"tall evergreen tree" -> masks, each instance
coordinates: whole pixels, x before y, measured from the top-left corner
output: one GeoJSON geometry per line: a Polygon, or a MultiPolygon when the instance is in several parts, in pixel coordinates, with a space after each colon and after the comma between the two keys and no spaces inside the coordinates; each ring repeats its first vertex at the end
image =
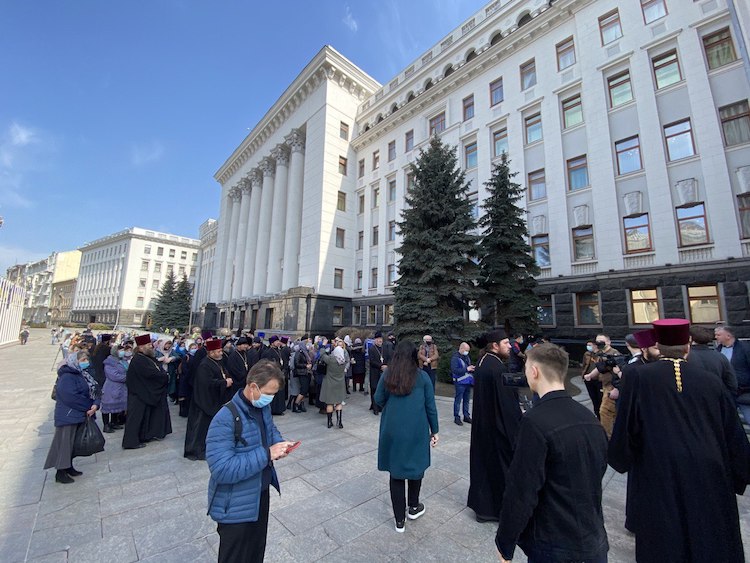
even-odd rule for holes
{"type": "Polygon", "coordinates": [[[507,154],[503,153],[500,162],[493,167],[491,178],[484,184],[488,191],[488,196],[482,206],[485,212],[479,222],[482,232],[480,247],[480,269],[479,284],[486,292],[481,302],[484,320],[489,324],[502,325],[509,332],[534,332],[537,328],[537,308],[540,302],[534,291],[536,284],[534,276],[539,274],[539,270],[526,239],[528,234],[524,211],[516,204],[524,193],[524,188],[513,180],[517,173],[511,173],[507,154]]]}
{"type": "Polygon", "coordinates": [[[190,309],[192,302],[192,288],[188,281],[184,275],[176,287],[173,301],[172,320],[169,326],[181,330],[187,330],[190,317],[190,309]]]}
{"type": "Polygon", "coordinates": [[[463,171],[458,166],[455,149],[443,144],[436,135],[411,167],[413,182],[407,189],[402,221],[398,223],[403,244],[396,250],[401,256],[398,281],[394,290],[396,331],[399,337],[417,341],[425,334],[431,334],[440,348],[448,353],[450,341],[460,338],[470,338],[476,331],[467,321],[470,303],[478,299],[481,293],[475,282],[479,271],[475,261],[478,237],[473,231],[476,225],[467,195],[468,188],[463,171]]]}
{"type": "Polygon", "coordinates": [[[160,289],[157,297],[154,303],[154,309],[152,315],[152,326],[159,330],[163,330],[170,327],[170,322],[172,318],[173,303],[176,290],[176,281],[173,271],[170,271],[160,289]]]}

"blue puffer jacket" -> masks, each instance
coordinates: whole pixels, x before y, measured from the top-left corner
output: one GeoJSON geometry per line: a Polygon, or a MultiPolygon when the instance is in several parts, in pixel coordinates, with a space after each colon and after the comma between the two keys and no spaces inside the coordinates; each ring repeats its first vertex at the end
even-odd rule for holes
{"type": "Polygon", "coordinates": [[[84,422],[86,418],[86,412],[96,403],[90,397],[89,388],[85,379],[81,373],[67,365],[62,365],[58,371],[58,378],[56,386],[56,402],[54,414],[54,425],[58,427],[78,424],[84,422]]]}
{"type": "MultiPolygon", "coordinates": [[[[222,407],[214,417],[208,431],[206,441],[206,457],[211,475],[208,488],[208,514],[218,523],[231,524],[257,521],[258,517],[262,482],[262,472],[269,462],[269,451],[263,447],[259,427],[249,413],[249,407],[240,395],[240,389],[231,400],[237,406],[242,422],[242,435],[248,445],[244,447],[241,442],[235,445],[233,416],[226,406],[222,407]]],[[[273,422],[270,406],[262,408],[268,446],[284,440],[273,422]]],[[[275,469],[272,468],[272,485],[280,492],[280,488],[275,469]]]]}

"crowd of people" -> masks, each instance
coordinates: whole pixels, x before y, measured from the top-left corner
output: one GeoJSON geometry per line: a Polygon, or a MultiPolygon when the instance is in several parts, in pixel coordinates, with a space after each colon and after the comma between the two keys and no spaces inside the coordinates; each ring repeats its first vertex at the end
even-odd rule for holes
{"type": "MultiPolygon", "coordinates": [[[[532,561],[607,561],[608,545],[602,509],[602,478],[608,465],[629,475],[625,527],[635,534],[637,561],[744,561],[735,494],[742,494],[750,479],[750,448],[738,412],[750,423],[750,346],[736,338],[730,326],[711,330],[672,318],[625,338],[629,354],[620,353],[604,333],[588,343],[581,370],[595,412],[571,398],[565,388],[570,361],[566,350],[542,339],[526,339],[495,329],[472,343],[462,342],[450,357],[450,373],[455,387],[454,423],[471,425],[468,504],[479,522],[497,523],[496,546],[501,560],[510,561],[519,545],[532,561]]],[[[279,488],[274,462],[289,455],[300,443],[282,439],[273,417],[319,409],[330,431],[343,428],[347,394],[359,392],[370,395],[370,411],[380,418],[378,470],[387,471],[396,531],[404,532],[407,520],[416,520],[427,510],[420,500],[421,484],[440,435],[434,388],[440,354],[430,334],[418,345],[376,331],[371,339],[289,337],[249,332],[219,339],[209,332],[162,338],[150,335],[102,334],[98,338],[88,331],[58,335],[63,356],[56,385],[55,433],[44,468],[56,467],[56,482],[69,484],[82,473],[73,467],[75,434],[85,420],[101,410],[104,433],[123,431],[122,448],[141,448],[172,433],[170,400],[187,423],[183,456],[191,460],[206,460],[210,469],[209,514],[219,524],[219,561],[262,561],[267,533],[270,485],[279,488]]]]}

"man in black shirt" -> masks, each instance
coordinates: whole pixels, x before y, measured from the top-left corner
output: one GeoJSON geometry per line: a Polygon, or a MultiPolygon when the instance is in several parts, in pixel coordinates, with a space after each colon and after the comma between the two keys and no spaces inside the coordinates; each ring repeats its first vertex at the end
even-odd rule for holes
{"type": "Polygon", "coordinates": [[[509,471],[495,543],[502,561],[511,561],[517,543],[532,562],[584,561],[594,563],[607,562],[608,543],[603,519],[601,481],[607,467],[607,440],[604,430],[592,412],[572,399],[564,389],[564,381],[568,366],[568,354],[556,345],[542,343],[527,351],[525,370],[530,389],[540,396],[534,407],[522,419],[513,459],[509,471]]]}

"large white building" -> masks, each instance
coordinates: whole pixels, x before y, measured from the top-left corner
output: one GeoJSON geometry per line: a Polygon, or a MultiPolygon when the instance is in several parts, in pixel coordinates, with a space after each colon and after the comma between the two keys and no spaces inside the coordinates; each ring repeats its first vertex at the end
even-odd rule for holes
{"type": "Polygon", "coordinates": [[[86,244],[81,249],[81,265],[71,313],[71,321],[78,323],[98,323],[128,327],[149,326],[152,303],[169,272],[173,272],[178,281],[186,276],[193,285],[196,273],[200,240],[139,228],[129,228],[86,244]]]}
{"type": "Polygon", "coordinates": [[[738,325],[749,318],[747,281],[750,277],[750,69],[747,52],[750,17],[748,3],[729,0],[497,0],[469,18],[383,86],[328,46],[324,48],[307,66],[214,176],[223,188],[213,282],[204,303],[204,324],[286,331],[329,330],[339,325],[389,326],[393,321],[392,288],[398,275],[397,228],[411,166],[433,133],[455,146],[472,187],[469,198],[481,204],[493,163],[506,150],[527,191],[521,205],[527,210],[531,244],[540,268],[541,324],[551,336],[581,338],[605,329],[617,337],[658,317],[683,316],[709,324],[721,319],[738,325]]]}

